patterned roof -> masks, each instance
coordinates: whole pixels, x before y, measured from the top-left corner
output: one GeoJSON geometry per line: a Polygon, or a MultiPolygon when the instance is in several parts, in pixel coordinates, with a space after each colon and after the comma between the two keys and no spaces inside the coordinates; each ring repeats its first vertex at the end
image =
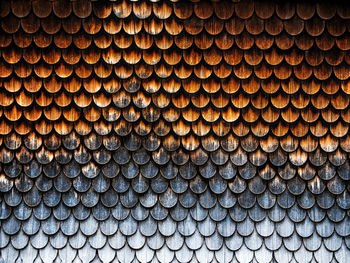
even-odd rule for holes
{"type": "Polygon", "coordinates": [[[350,256],[350,137],[349,133],[350,115],[350,5],[332,2],[204,1],[136,0],[99,1],[81,0],[75,1],[13,0],[0,2],[0,262],[76,262],[156,262],[317,263],[348,263],[350,256]]]}

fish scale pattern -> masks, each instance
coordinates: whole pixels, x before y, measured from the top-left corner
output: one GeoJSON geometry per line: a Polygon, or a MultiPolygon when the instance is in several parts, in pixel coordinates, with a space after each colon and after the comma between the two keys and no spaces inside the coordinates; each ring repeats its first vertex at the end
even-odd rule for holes
{"type": "Polygon", "coordinates": [[[217,1],[133,0],[100,1],[36,0],[0,1],[0,262],[86,263],[91,262],[145,262],[326,263],[348,263],[350,256],[350,132],[350,8],[347,4],[321,2],[217,1]]]}

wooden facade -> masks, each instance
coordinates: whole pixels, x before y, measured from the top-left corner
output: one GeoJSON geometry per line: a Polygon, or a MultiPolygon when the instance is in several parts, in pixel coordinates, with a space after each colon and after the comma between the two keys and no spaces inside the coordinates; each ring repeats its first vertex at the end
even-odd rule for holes
{"type": "Polygon", "coordinates": [[[91,262],[144,262],[329,263],[350,263],[350,134],[350,4],[328,1],[235,1],[119,0],[102,1],[36,0],[0,0],[0,262],[86,263],[91,262]]]}

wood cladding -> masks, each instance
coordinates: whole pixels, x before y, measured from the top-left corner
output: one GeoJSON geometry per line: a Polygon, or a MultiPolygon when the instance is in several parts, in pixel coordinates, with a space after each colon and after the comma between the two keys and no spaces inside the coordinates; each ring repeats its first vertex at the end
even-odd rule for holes
{"type": "Polygon", "coordinates": [[[118,0],[114,1],[70,0],[14,0],[0,2],[0,262],[225,262],[250,263],[279,262],[347,263],[350,257],[350,134],[350,7],[345,3],[309,2],[233,1],[118,0]]]}

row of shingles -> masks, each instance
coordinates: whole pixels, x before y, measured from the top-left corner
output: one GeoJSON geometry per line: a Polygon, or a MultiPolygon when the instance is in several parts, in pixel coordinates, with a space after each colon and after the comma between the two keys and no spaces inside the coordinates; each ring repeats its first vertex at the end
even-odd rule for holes
{"type": "MultiPolygon", "coordinates": [[[[95,246],[98,246],[98,244],[95,244],[94,247],[95,249],[96,247],[95,246]]],[[[240,238],[239,238],[240,240],[242,239],[240,238]]],[[[243,231],[243,230],[242,229],[242,231],[243,231]]],[[[288,229],[288,231],[289,231],[289,230],[288,229]]],[[[249,240],[249,242],[250,242],[250,241],[249,240]]]]}
{"type": "MultiPolygon", "coordinates": [[[[201,79],[206,79],[212,75],[212,71],[209,67],[214,66],[214,72],[218,77],[223,78],[228,76],[232,70],[230,66],[234,65],[234,71],[237,77],[245,79],[251,77],[253,71],[251,67],[257,65],[254,72],[257,77],[265,79],[272,75],[272,70],[267,68],[266,64],[277,65],[281,63],[284,57],[293,65],[299,65],[294,68],[294,73],[299,79],[304,80],[308,79],[312,73],[312,66],[318,66],[323,60],[324,55],[317,51],[313,52],[307,52],[306,63],[300,64],[304,57],[300,53],[297,61],[290,61],[290,55],[294,55],[295,51],[293,51],[288,54],[272,49],[266,52],[260,51],[256,48],[244,52],[237,50],[232,54],[232,50],[224,51],[223,56],[217,48],[213,48],[204,52],[197,48],[192,47],[184,52],[182,56],[173,52],[165,52],[163,57],[165,62],[161,61],[154,69],[155,73],[158,77],[165,78],[172,75],[172,65],[176,65],[183,57],[183,61],[180,65],[194,66],[194,77],[201,79]],[[202,51],[204,54],[204,60],[210,66],[206,68],[199,64],[202,60],[202,51]],[[317,60],[311,60],[310,56],[317,54],[317,60]],[[264,56],[266,62],[261,63],[264,56]],[[301,69],[305,70],[305,73],[301,73],[301,69]],[[247,72],[241,72],[245,69],[247,72]],[[225,61],[218,65],[221,61],[225,61]],[[311,67],[307,65],[311,63],[311,67]]],[[[93,45],[88,50],[89,44],[83,48],[85,49],[82,55],[74,50],[70,53],[57,51],[54,47],[44,48],[43,60],[39,64],[34,66],[34,72],[40,77],[47,78],[52,69],[50,65],[56,64],[55,69],[57,75],[63,78],[69,77],[73,72],[69,64],[73,64],[78,63],[81,58],[87,68],[87,72],[84,72],[79,69],[75,72],[79,77],[88,78],[92,72],[91,64],[97,63],[93,69],[97,77],[106,78],[112,74],[112,64],[118,63],[122,56],[124,63],[137,64],[141,59],[142,52],[144,63],[140,63],[134,67],[137,76],[143,79],[147,76],[151,76],[153,71],[151,66],[156,64],[161,58],[160,54],[155,54],[153,50],[128,51],[120,52],[115,51],[115,47],[111,46],[100,54],[93,45]],[[74,55],[76,58],[72,60],[68,55],[74,55]]],[[[6,64],[2,64],[2,77],[7,77],[11,75],[12,69],[10,65],[19,62],[22,56],[21,50],[11,45],[9,48],[4,48],[3,57],[6,64]]],[[[40,60],[41,55],[37,53],[34,49],[30,48],[24,55],[24,62],[31,64],[35,63],[40,60]],[[35,55],[35,60],[34,57],[29,55],[35,55]]],[[[335,54],[333,50],[326,54],[326,61],[334,65],[339,65],[344,57],[342,54],[335,54]]],[[[24,78],[29,76],[32,71],[31,66],[27,64],[27,67],[19,66],[14,69],[15,74],[19,77],[24,78]]],[[[283,80],[289,78],[293,71],[285,65],[283,71],[276,69],[274,71],[276,77],[283,80]]],[[[191,68],[184,68],[181,72],[182,66],[177,65],[174,71],[176,76],[182,79],[189,75],[193,74],[191,68]]],[[[329,76],[332,72],[327,70],[325,61],[318,70],[314,73],[317,78],[321,80],[325,79],[324,75],[329,76]]],[[[132,73],[123,68],[123,63],[115,66],[115,73],[122,78],[128,78],[132,73]]],[[[343,76],[341,72],[336,70],[335,74],[341,81],[347,78],[346,71],[343,76]]],[[[132,42],[132,38],[130,44],[126,46],[117,44],[123,48],[129,48],[132,42]]],[[[346,85],[343,85],[344,92],[347,92],[346,85]]],[[[173,41],[170,41],[170,47],[173,41]]]]}
{"type": "MultiPolygon", "coordinates": [[[[327,94],[335,94],[339,90],[339,86],[333,85],[335,81],[329,80],[327,84],[322,84],[322,90],[327,94]]],[[[90,50],[91,53],[87,52],[83,52],[83,60],[89,64],[93,64],[96,62],[89,56],[97,57],[97,62],[101,54],[94,49],[90,50]]],[[[204,90],[208,93],[216,93],[218,84],[219,86],[218,80],[215,79],[211,80],[215,84],[213,88],[208,87],[205,82],[203,85],[204,90]]],[[[25,82],[25,86],[26,90],[35,92],[35,88],[38,84],[32,79],[28,79],[28,83],[25,82]]],[[[314,89],[310,90],[309,91],[310,87],[307,87],[307,82],[303,85],[303,89],[308,95],[311,91],[313,95],[316,92],[320,89],[320,85],[317,80],[314,89]]],[[[14,92],[18,90],[18,81],[12,84],[8,83],[7,85],[9,90],[10,91],[14,92]]],[[[55,60],[56,61],[60,60],[61,53],[51,49],[50,52],[53,51],[53,55],[56,57],[55,60]]],[[[248,85],[243,85],[244,92],[250,93],[254,93],[254,90],[250,90],[248,85]]],[[[231,91],[227,88],[223,87],[224,91],[229,94],[234,93],[238,90],[235,89],[231,91]]],[[[242,53],[235,53],[237,59],[238,57],[238,64],[242,59],[242,53]]],[[[257,57],[262,57],[262,54],[258,55],[256,50],[253,55],[256,59],[261,60],[257,57]]],[[[274,93],[279,89],[269,91],[267,88],[263,88],[265,92],[270,93],[274,93]]],[[[297,92],[299,87],[297,86],[292,90],[286,90],[286,92],[297,92]]],[[[346,83],[342,83],[341,88],[347,93],[346,83]]],[[[190,85],[188,92],[192,93],[196,91],[196,89],[194,86],[192,91],[190,85]]],[[[166,92],[175,92],[176,90],[172,91],[170,88],[164,87],[166,92]]],[[[193,84],[200,82],[200,78],[196,77],[193,84]]],[[[97,90],[93,90],[87,89],[91,92],[98,92],[99,85],[96,89],[97,90]]],[[[18,59],[22,56],[18,54],[15,56],[19,58],[12,63],[16,63],[18,59]]],[[[78,58],[74,63],[76,63],[80,58],[81,54],[77,54],[78,58]]],[[[244,55],[250,57],[251,54],[247,53],[244,55]]],[[[101,78],[103,79],[109,77],[107,75],[101,78]]],[[[3,52],[3,56],[5,57],[7,53],[3,52]]],[[[130,60],[125,58],[125,62],[128,62],[130,60]]],[[[202,56],[200,53],[196,54],[200,57],[202,56]]],[[[97,74],[95,77],[100,77],[102,76],[97,74]]],[[[195,62],[197,64],[201,61],[199,60],[195,62]]],[[[84,76],[78,74],[79,78],[84,76]]],[[[91,75],[86,75],[85,78],[89,77],[91,75]]],[[[283,90],[288,88],[283,86],[283,90]]],[[[55,63],[49,62],[50,65],[55,63]]],[[[248,73],[247,78],[251,75],[248,73]]],[[[130,54],[125,56],[130,57],[130,54]]],[[[71,73],[66,76],[69,77],[71,73]]],[[[12,60],[13,58],[7,58],[12,60]]],[[[286,82],[283,79],[282,82],[286,82]]],[[[44,75],[40,77],[45,77],[44,75]]],[[[246,82],[249,83],[249,80],[246,82]]],[[[172,74],[168,74],[169,76],[172,74]]],[[[64,77],[63,75],[60,77],[64,77]]],[[[269,82],[268,80],[265,82],[269,82]]],[[[252,78],[255,79],[256,77],[252,78]]],[[[150,90],[147,91],[151,92],[150,90]]],[[[46,88],[49,89],[49,87],[46,88]]]]}
{"type": "MultiPolygon", "coordinates": [[[[144,246],[141,250],[137,250],[135,254],[139,254],[138,258],[144,258],[144,255],[141,254],[145,252],[145,250],[149,250],[148,246],[144,246]]],[[[110,246],[106,245],[103,249],[98,251],[99,255],[100,253],[106,253],[106,251],[111,252],[110,246]]],[[[323,246],[321,249],[324,254],[324,256],[327,256],[327,258],[332,257],[332,253],[327,252],[324,248],[323,246]]],[[[203,255],[199,253],[204,253],[208,250],[203,247],[199,251],[197,250],[196,254],[203,255]]],[[[221,258],[222,257],[221,253],[222,251],[221,250],[226,248],[221,248],[219,251],[215,251],[215,254],[221,258]]],[[[338,252],[336,252],[337,255],[346,254],[346,249],[345,251],[344,248],[338,252]]],[[[291,253],[289,253],[283,248],[279,249],[282,250],[281,253],[287,254],[291,257],[291,253]]],[[[305,254],[305,252],[303,251],[298,251],[295,253],[296,255],[305,254]]],[[[262,249],[267,255],[271,255],[271,252],[267,251],[266,249],[262,248],[262,249]]],[[[316,258],[319,258],[319,251],[315,253],[316,258]]],[[[101,255],[100,257],[102,258],[106,258],[107,256],[107,255],[101,255]]],[[[261,251],[257,251],[256,254],[259,255],[261,251]]],[[[306,253],[307,255],[311,257],[310,253],[306,253]]],[[[252,257],[252,253],[248,253],[250,257],[251,255],[252,257]]],[[[112,255],[108,255],[109,256],[107,257],[112,256],[112,258],[114,257],[112,253],[112,255]]],[[[243,245],[244,246],[243,250],[247,248],[243,245]]],[[[76,254],[72,253],[73,257],[76,254]]],[[[165,250],[161,248],[162,252],[165,250]]],[[[151,250],[149,253],[153,253],[151,250]]],[[[227,257],[231,257],[228,254],[227,257]]],[[[296,257],[300,259],[300,257],[296,256],[296,257]]],[[[123,251],[119,251],[117,252],[121,252],[123,251]]],[[[172,252],[170,252],[171,256],[172,252]]],[[[279,254],[278,252],[275,254],[279,254]]],[[[167,250],[167,248],[164,249],[167,250]]],[[[187,250],[187,249],[188,248],[184,249],[187,250]]],[[[46,249],[45,249],[43,250],[48,250],[46,249]]],[[[226,250],[227,252],[227,247],[226,250]]],[[[209,255],[211,254],[210,252],[209,255]]],[[[85,256],[84,259],[86,258],[85,256]]]]}
{"type": "MultiPolygon", "coordinates": [[[[141,59],[141,53],[134,50],[128,51],[124,51],[122,55],[112,50],[115,48],[110,48],[107,53],[100,58],[100,52],[93,47],[91,49],[83,51],[83,57],[85,72],[81,67],[74,72],[78,77],[87,78],[94,76],[104,79],[112,75],[113,66],[106,63],[117,63],[122,56],[124,63],[115,66],[115,74],[123,79],[131,77],[132,72],[127,71],[122,64],[126,63],[134,65],[138,63],[141,59]],[[96,64],[93,66],[95,74],[91,75],[93,73],[91,64],[96,64]],[[107,55],[113,55],[113,62],[107,55]],[[113,52],[112,54],[108,54],[108,52],[113,52]]],[[[245,51],[244,56],[248,63],[243,62],[243,53],[236,50],[233,54],[225,51],[223,58],[228,64],[239,65],[234,67],[233,71],[238,78],[243,79],[247,79],[252,76],[253,70],[251,66],[259,65],[255,69],[255,75],[259,78],[268,79],[274,71],[275,78],[283,80],[288,79],[292,73],[292,67],[283,66],[282,69],[269,69],[261,63],[263,56],[263,52],[255,48],[256,52],[245,51]]],[[[199,80],[205,80],[212,75],[212,69],[200,64],[202,57],[202,51],[191,48],[192,50],[184,52],[184,62],[176,64],[174,72],[178,78],[183,79],[192,74],[199,80]],[[196,65],[193,72],[191,68],[180,68],[188,64],[189,66],[196,65]],[[196,59],[193,58],[189,59],[189,55],[195,55],[196,59]]],[[[35,75],[42,78],[47,78],[53,70],[51,65],[44,65],[48,62],[55,65],[55,71],[59,77],[64,78],[70,77],[73,71],[70,65],[60,61],[61,54],[53,48],[48,48],[48,54],[43,55],[43,62],[34,66],[35,75]]],[[[166,78],[171,76],[173,71],[171,65],[166,66],[165,63],[179,63],[182,57],[178,54],[176,60],[168,60],[166,52],[164,55],[166,62],[161,62],[155,66],[155,76],[166,78]]],[[[307,62],[293,68],[294,74],[297,79],[306,80],[312,76],[312,67],[307,66],[307,62]]],[[[21,49],[9,48],[4,50],[3,54],[5,62],[16,63],[21,59],[21,49]],[[7,54],[11,54],[10,58],[7,54]]],[[[138,77],[142,79],[152,76],[153,68],[142,63],[135,66],[135,72],[138,77]]],[[[32,72],[31,65],[27,64],[26,66],[17,66],[14,71],[18,77],[25,78],[29,77],[32,72]]],[[[323,63],[320,69],[322,71],[314,71],[315,79],[326,80],[325,76],[329,77],[333,73],[327,69],[327,65],[323,63]]],[[[283,55],[277,53],[273,48],[271,49],[276,61],[270,60],[272,55],[265,55],[265,59],[270,63],[278,65],[283,59],[283,55]]],[[[224,71],[213,71],[219,77],[227,77],[232,70],[224,61],[224,71]]],[[[3,63],[2,77],[5,78],[10,76],[12,72],[11,66],[3,63]]],[[[214,64],[208,60],[212,57],[210,52],[215,52],[217,62],[213,62],[218,64],[222,59],[219,51],[212,49],[208,54],[207,59],[210,64],[214,64]]],[[[344,70],[344,73],[336,71],[336,77],[340,80],[347,80],[347,74],[344,70]]],[[[69,60],[68,63],[78,63],[82,54],[76,53],[77,58],[74,62],[69,60]]],[[[312,61],[309,63],[321,63],[323,59],[322,54],[318,61],[312,61]]],[[[346,82],[340,87],[347,93],[346,82]]],[[[36,54],[35,62],[40,60],[40,55],[36,54]]],[[[216,89],[212,91],[207,87],[209,93],[215,93],[216,89]]],[[[247,88],[246,92],[252,92],[247,88]]],[[[157,61],[161,60],[159,55],[157,61]]],[[[301,60],[304,55],[300,55],[301,60]]],[[[27,55],[32,52],[28,51],[27,55]]],[[[152,59],[149,63],[153,63],[152,59]]],[[[176,54],[175,52],[169,55],[176,54]]]]}
{"type": "MultiPolygon", "coordinates": [[[[301,18],[306,20],[311,18],[316,12],[318,16],[325,20],[331,19],[337,13],[341,18],[345,19],[349,18],[349,10],[341,5],[331,5],[327,3],[318,3],[315,5],[308,3],[283,3],[279,4],[271,3],[255,3],[251,1],[244,3],[233,4],[227,1],[217,3],[189,3],[184,5],[183,3],[174,3],[176,8],[174,12],[177,17],[184,18],[193,12],[201,19],[205,19],[211,16],[214,11],[217,16],[222,19],[230,18],[234,13],[239,17],[245,19],[250,18],[254,11],[260,18],[265,19],[270,18],[274,12],[282,19],[286,20],[292,17],[295,13],[301,18]],[[181,7],[187,6],[185,12],[181,7]]],[[[133,12],[136,16],[147,17],[152,12],[160,18],[168,18],[172,12],[171,7],[173,1],[169,1],[162,3],[141,1],[131,2],[125,0],[115,3],[111,2],[101,4],[82,1],[55,1],[51,4],[44,1],[34,1],[30,3],[21,4],[21,1],[14,1],[2,4],[2,17],[11,11],[18,17],[26,17],[32,10],[35,15],[41,18],[49,16],[52,12],[60,18],[67,18],[72,12],[77,16],[81,18],[85,18],[93,12],[100,18],[106,18],[113,8],[119,18],[127,17],[133,12]]]]}
{"type": "MultiPolygon", "coordinates": [[[[164,259],[163,251],[156,254],[146,246],[144,248],[135,252],[126,246],[125,248],[118,251],[120,253],[115,253],[107,246],[102,250],[97,251],[99,256],[96,256],[92,262],[100,262],[98,258],[104,262],[115,258],[115,260],[119,259],[125,262],[130,262],[135,256],[134,262],[145,262],[152,259],[150,257],[154,256],[153,260],[159,259],[155,262],[170,262],[164,259]],[[124,253],[131,253],[129,258],[125,258],[124,253]]],[[[253,254],[249,254],[245,260],[241,253],[234,258],[234,254],[225,248],[223,248],[216,253],[210,252],[207,254],[209,258],[205,258],[206,262],[210,258],[210,261],[217,260],[214,262],[225,262],[229,261],[236,262],[247,262],[246,259],[253,259],[253,254]]],[[[255,262],[267,262],[262,259],[262,255],[267,259],[272,259],[273,254],[262,249],[255,253],[255,262]]],[[[321,259],[323,255],[328,260],[332,260],[333,254],[321,254],[316,252],[314,258],[312,258],[312,254],[307,253],[304,255],[306,260],[314,260],[311,262],[315,262],[321,259]]],[[[185,258],[177,254],[179,253],[167,253],[166,256],[172,259],[172,262],[186,262],[186,260],[191,260],[190,256],[185,258]]],[[[202,261],[199,260],[204,260],[203,256],[206,251],[205,247],[192,255],[192,260],[202,261]]],[[[285,257],[280,256],[286,251],[282,250],[279,252],[275,252],[274,258],[277,258],[277,262],[285,262],[285,257]]],[[[335,257],[340,262],[345,262],[346,254],[345,250],[336,254],[335,257]]],[[[301,259],[300,253],[294,257],[288,253],[288,259],[302,263],[307,261],[301,259]]],[[[44,251],[41,254],[37,256],[37,262],[42,262],[40,258],[44,257],[44,262],[51,262],[45,260],[51,259],[51,257],[45,257],[44,251]]],[[[84,259],[84,262],[88,259],[93,259],[93,257],[79,256],[78,254],[75,259],[80,262],[80,257],[84,259]]],[[[66,255],[61,252],[57,258],[67,259],[66,255]]],[[[183,248],[181,252],[188,253],[188,249],[183,248]]],[[[48,249],[48,251],[56,255],[56,251],[52,251],[48,249]]],[[[35,255],[38,252],[28,250],[35,255]]],[[[72,256],[76,251],[72,250],[72,256]]],[[[26,255],[21,255],[22,259],[26,255]]],[[[69,257],[70,261],[74,259],[69,257]]]]}
{"type": "Polygon", "coordinates": [[[187,4],[181,3],[176,3],[173,5],[177,8],[173,11],[178,18],[184,19],[188,18],[194,12],[199,18],[204,19],[209,18],[214,12],[217,17],[223,20],[229,19],[233,14],[242,19],[249,19],[254,13],[262,19],[268,19],[275,13],[280,19],[285,20],[292,18],[295,14],[306,21],[311,18],[316,14],[324,20],[329,20],[337,14],[342,18],[345,19],[349,18],[349,9],[340,4],[341,5],[331,5],[328,3],[318,3],[314,4],[310,3],[291,3],[293,2],[277,3],[271,2],[257,3],[253,1],[249,1],[233,4],[227,1],[223,1],[218,3],[191,3],[187,4]],[[181,12],[183,7],[186,7],[186,12],[181,12]]]}
{"type": "MultiPolygon", "coordinates": [[[[295,257],[299,259],[298,262],[302,262],[299,256],[302,254],[312,257],[312,252],[305,251],[305,248],[311,251],[315,251],[320,248],[322,253],[325,253],[324,256],[330,257],[333,252],[326,251],[324,245],[326,244],[327,248],[329,246],[330,251],[337,251],[340,247],[341,243],[337,242],[333,244],[326,240],[325,244],[321,244],[320,239],[315,233],[311,238],[307,238],[304,242],[304,246],[301,244],[300,239],[295,236],[284,240],[284,246],[288,249],[292,251],[292,253],[286,251],[282,244],[282,240],[277,237],[278,241],[273,242],[266,240],[268,244],[268,249],[277,250],[282,250],[281,253],[284,254],[288,254],[290,257],[294,251],[295,257]],[[320,247],[322,245],[321,249],[320,247]],[[316,246],[315,244],[316,241],[316,246]]],[[[267,252],[266,248],[261,247],[261,238],[259,238],[255,233],[255,237],[249,237],[245,238],[245,244],[241,248],[243,239],[236,234],[233,241],[232,239],[225,241],[227,247],[235,251],[238,249],[243,250],[247,249],[252,250],[247,254],[252,257],[253,251],[257,251],[260,247],[264,250],[256,252],[258,255],[260,252],[264,252],[268,255],[272,254],[268,250],[267,252]]],[[[222,241],[220,238],[215,240],[220,242],[215,245],[209,240],[211,238],[206,239],[205,243],[208,244],[208,248],[215,251],[219,256],[221,251],[218,251],[211,246],[219,246],[220,250],[222,245],[222,241]]],[[[96,243],[96,239],[94,242],[92,237],[90,244],[93,249],[99,249],[105,244],[106,240],[102,238],[99,241],[103,243],[96,243]]],[[[135,236],[127,240],[133,249],[133,245],[137,246],[137,242],[141,246],[145,240],[139,237],[138,241],[135,241],[135,236]]],[[[160,250],[162,251],[166,250],[170,247],[171,250],[175,251],[179,249],[174,249],[173,245],[174,246],[182,246],[182,244],[175,244],[170,240],[166,240],[168,248],[162,249],[160,250]]],[[[119,238],[124,241],[119,241],[118,245],[114,241],[110,240],[110,244],[113,248],[117,248],[116,246],[122,246],[121,242],[125,242],[125,240],[121,237],[119,232],[119,238]]],[[[198,246],[198,242],[191,243],[190,239],[186,239],[186,243],[188,247],[193,250],[193,246],[198,246]]],[[[346,248],[345,247],[335,254],[346,253],[346,248]]],[[[204,251],[201,249],[195,253],[207,252],[204,246],[204,251]]],[[[315,255],[318,259],[320,252],[316,252],[315,255]]],[[[200,236],[196,236],[194,233],[194,238],[200,238],[200,236]]],[[[109,250],[107,244],[107,248],[101,250],[102,253],[105,249],[109,250]]],[[[174,252],[168,251],[168,253],[172,254],[174,252]]],[[[84,246],[83,242],[80,246],[84,246]]],[[[241,254],[238,251],[237,254],[241,254]]],[[[275,253],[279,255],[279,252],[275,253]]],[[[276,239],[276,235],[274,238],[273,239],[276,239]]],[[[139,247],[137,250],[142,247],[139,247]]],[[[141,253],[141,251],[137,251],[141,253]]],[[[290,230],[285,230],[288,231],[290,230]]],[[[116,238],[111,238],[114,239],[116,238]]]]}
{"type": "Polygon", "coordinates": [[[59,1],[49,2],[38,0],[39,1],[27,2],[23,3],[22,1],[16,0],[11,1],[2,3],[2,11],[1,16],[5,16],[11,12],[17,17],[20,18],[27,17],[32,11],[38,18],[45,18],[49,16],[52,12],[60,18],[65,18],[69,16],[72,12],[80,18],[84,18],[90,15],[92,11],[92,7],[93,3],[89,1],[88,2],[82,1],[76,1],[72,2],[68,1],[59,1]]]}
{"type": "MultiPolygon", "coordinates": [[[[235,237],[235,240],[227,241],[227,246],[221,243],[220,239],[217,241],[220,248],[219,250],[216,250],[211,247],[209,239],[205,239],[205,242],[211,250],[212,252],[205,246],[195,249],[193,254],[196,255],[197,259],[201,259],[205,255],[209,255],[211,259],[214,253],[217,258],[218,262],[224,262],[224,258],[227,259],[233,256],[234,253],[229,253],[230,249],[236,250],[239,249],[245,252],[243,253],[237,252],[237,258],[240,258],[240,262],[249,262],[242,259],[243,254],[249,257],[253,257],[254,253],[253,251],[247,252],[247,248],[250,249],[246,244],[242,244],[242,238],[235,237]],[[227,253],[226,257],[222,256],[223,251],[227,253]],[[234,246],[232,242],[234,242],[234,246]]],[[[284,262],[280,255],[288,255],[288,257],[292,258],[294,253],[295,258],[300,262],[311,260],[312,256],[312,252],[306,251],[302,244],[298,242],[297,248],[293,252],[289,252],[281,245],[282,241],[274,250],[281,250],[276,253],[275,257],[279,259],[279,262],[284,262]],[[307,259],[302,259],[302,255],[307,256],[307,259]]],[[[261,253],[265,254],[266,259],[272,256],[272,252],[268,251],[263,245],[261,248],[261,244],[258,240],[245,241],[254,247],[252,250],[259,250],[255,252],[257,257],[258,262],[267,262],[260,258],[261,253]],[[255,241],[259,244],[251,244],[255,241]]],[[[327,251],[323,245],[322,246],[321,251],[315,253],[315,258],[320,259],[322,253],[328,258],[333,256],[331,252],[327,251]]],[[[170,248],[163,247],[159,253],[160,254],[164,253],[166,250],[168,255],[172,256],[174,253],[167,250],[170,248]]],[[[336,252],[338,259],[342,253],[346,253],[345,246],[342,251],[336,252]]],[[[185,241],[188,248],[192,249],[193,243],[185,241]]],[[[286,240],[285,242],[294,247],[291,242],[286,240]]],[[[310,246],[313,252],[315,250],[314,246],[310,246]]],[[[305,241],[309,243],[313,242],[312,241],[305,241]]],[[[316,246],[320,247],[321,243],[316,246]]],[[[187,248],[184,247],[186,252],[187,248]]],[[[313,241],[315,241],[314,237],[313,241]]],[[[194,242],[198,244],[200,243],[194,242]]]]}
{"type": "MultiPolygon", "coordinates": [[[[97,251],[95,256],[95,252],[83,255],[70,248],[64,248],[63,250],[57,251],[48,247],[47,247],[39,252],[28,247],[25,252],[21,252],[20,258],[26,258],[27,254],[24,253],[31,253],[32,259],[37,258],[37,262],[49,262],[57,256],[57,259],[65,260],[68,259],[83,260],[83,262],[88,262],[91,260],[95,260],[91,262],[100,262],[98,258],[104,262],[108,262],[113,259],[117,260],[118,259],[124,262],[147,262],[153,258],[153,260],[158,259],[158,262],[168,262],[174,259],[172,262],[186,262],[189,260],[197,260],[201,263],[201,260],[210,261],[215,260],[218,262],[225,262],[229,261],[236,262],[248,262],[247,259],[253,259],[255,253],[255,258],[256,262],[266,262],[274,257],[277,262],[285,262],[287,254],[288,261],[293,260],[300,263],[304,262],[312,262],[306,260],[313,260],[312,263],[323,259],[332,260],[333,258],[333,253],[324,252],[323,248],[319,252],[315,252],[313,257],[312,253],[301,251],[293,254],[289,253],[284,249],[280,249],[273,253],[263,248],[262,248],[254,253],[249,253],[246,249],[241,249],[248,253],[244,255],[238,252],[234,257],[234,253],[225,247],[215,252],[208,251],[205,246],[193,253],[185,247],[175,253],[166,249],[162,249],[155,253],[146,245],[140,250],[134,251],[127,245],[122,249],[116,252],[107,245],[102,249],[97,251]],[[67,252],[75,257],[67,257],[67,252]],[[125,254],[129,254],[129,256],[125,258],[125,254]],[[179,254],[181,253],[186,253],[183,255],[179,254]],[[206,254],[207,258],[203,258],[206,254]],[[267,260],[262,259],[263,257],[267,260]]],[[[347,252],[344,249],[335,253],[334,257],[340,262],[345,262],[347,252]]],[[[5,257],[9,254],[4,254],[5,259],[14,259],[17,257],[17,253],[13,252],[14,257],[5,257]]],[[[87,245],[86,250],[89,248],[87,245]]]]}

